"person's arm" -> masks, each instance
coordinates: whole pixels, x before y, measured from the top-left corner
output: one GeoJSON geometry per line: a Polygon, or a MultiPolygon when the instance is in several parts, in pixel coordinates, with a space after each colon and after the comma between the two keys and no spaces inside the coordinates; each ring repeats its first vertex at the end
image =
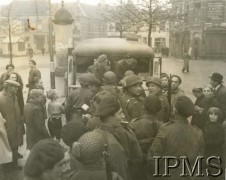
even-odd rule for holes
{"type": "Polygon", "coordinates": [[[34,109],[33,115],[33,119],[34,125],[36,128],[40,133],[41,134],[42,134],[47,137],[49,137],[49,134],[45,125],[45,119],[42,117],[44,117],[43,113],[45,112],[43,112],[39,109],[34,109]]]}

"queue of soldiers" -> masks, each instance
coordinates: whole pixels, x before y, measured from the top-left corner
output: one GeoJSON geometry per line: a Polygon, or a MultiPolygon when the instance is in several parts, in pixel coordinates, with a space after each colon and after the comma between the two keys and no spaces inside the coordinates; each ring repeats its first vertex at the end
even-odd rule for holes
{"type": "MultiPolygon", "coordinates": [[[[40,73],[36,67],[34,61],[30,61],[31,69],[29,76],[29,93],[27,103],[22,114],[18,105],[17,95],[20,84],[13,80],[5,80],[3,84],[3,90],[0,96],[0,110],[2,118],[7,123],[0,123],[6,130],[5,134],[10,146],[5,147],[11,150],[13,156],[1,164],[3,171],[7,176],[16,164],[19,157],[18,147],[22,145],[22,134],[26,134],[27,148],[31,151],[24,167],[24,180],[55,180],[59,179],[78,180],[110,180],[115,179],[122,180],[170,179],[185,179],[180,177],[181,171],[180,167],[170,170],[172,177],[154,177],[156,162],[154,157],[160,157],[169,156],[178,158],[185,155],[192,166],[200,155],[206,158],[218,155],[221,159],[220,165],[224,171],[224,146],[225,141],[224,122],[226,115],[226,89],[223,84],[223,76],[219,73],[213,73],[210,77],[210,83],[202,88],[195,88],[191,91],[197,99],[194,104],[180,87],[182,80],[178,75],[167,76],[164,72],[160,77],[150,76],[144,84],[133,68],[134,62],[137,66],[136,60],[128,58],[120,61],[115,67],[119,67],[115,72],[111,71],[106,55],[101,55],[96,60],[94,64],[88,68],[86,73],[79,76],[79,80],[81,87],[71,92],[63,105],[59,103],[57,90],[50,90],[45,97],[40,73]],[[65,112],[67,124],[62,127],[62,116],[65,112]],[[51,100],[48,104],[46,109],[46,97],[51,100]],[[62,142],[69,147],[67,151],[62,145],[62,142]],[[48,117],[48,126],[46,127],[45,122],[48,117]],[[23,122],[26,126],[26,132],[24,128],[23,122]],[[145,92],[145,86],[149,92],[145,92]],[[188,117],[192,117],[190,122],[188,117]]],[[[224,179],[224,172],[218,177],[204,177],[204,179],[213,178],[224,179]]],[[[159,167],[160,174],[164,174],[165,168],[164,164],[159,167]]],[[[187,178],[192,179],[196,176],[187,178]]]]}

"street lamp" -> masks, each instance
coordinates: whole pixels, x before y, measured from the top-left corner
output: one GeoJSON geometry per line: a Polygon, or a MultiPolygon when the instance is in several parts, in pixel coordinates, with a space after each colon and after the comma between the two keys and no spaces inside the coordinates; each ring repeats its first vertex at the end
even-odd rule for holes
{"type": "Polygon", "coordinates": [[[50,62],[50,77],[51,89],[55,89],[55,67],[53,53],[53,27],[52,23],[51,10],[51,0],[49,0],[49,46],[50,62]]]}

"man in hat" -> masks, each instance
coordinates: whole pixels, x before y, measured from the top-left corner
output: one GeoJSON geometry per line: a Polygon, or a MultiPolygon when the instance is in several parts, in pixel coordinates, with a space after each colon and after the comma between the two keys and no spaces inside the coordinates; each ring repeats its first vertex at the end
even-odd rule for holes
{"type": "Polygon", "coordinates": [[[146,82],[146,86],[147,86],[149,91],[149,95],[154,95],[158,96],[161,102],[161,108],[159,112],[157,114],[159,120],[163,122],[167,122],[169,119],[169,105],[168,101],[166,97],[162,92],[162,83],[160,78],[156,76],[152,76],[148,78],[146,82]]]}
{"type": "MultiPolygon", "coordinates": [[[[159,157],[167,156],[171,156],[179,159],[182,156],[186,156],[188,159],[190,164],[194,164],[198,156],[202,156],[204,152],[204,144],[203,135],[202,131],[198,128],[194,126],[190,125],[187,118],[193,115],[195,108],[192,101],[188,97],[184,96],[181,96],[176,99],[175,106],[175,119],[170,122],[165,124],[161,126],[155,139],[151,147],[148,151],[148,161],[150,165],[154,165],[154,156],[161,156],[159,157]]],[[[164,179],[172,179],[181,180],[185,178],[180,176],[182,170],[180,165],[178,168],[170,169],[171,177],[164,177],[164,179]]],[[[164,165],[159,167],[159,169],[164,171],[164,165]]],[[[162,174],[162,172],[159,173],[162,174]]],[[[150,175],[153,176],[153,174],[150,175]]]]}
{"type": "Polygon", "coordinates": [[[89,66],[87,72],[88,72],[92,73],[95,77],[96,78],[101,82],[103,82],[103,77],[104,73],[110,70],[110,66],[108,66],[108,62],[109,63],[107,55],[103,54],[99,56],[96,61],[92,66],[89,66]]]}
{"type": "Polygon", "coordinates": [[[135,75],[132,75],[125,78],[125,83],[123,87],[123,91],[121,95],[119,97],[119,101],[122,109],[125,116],[128,121],[132,121],[133,119],[138,118],[142,116],[144,112],[143,99],[141,98],[142,86],[142,81],[139,76],[135,75]]]}
{"type": "MultiPolygon", "coordinates": [[[[6,66],[6,72],[1,75],[0,80],[0,91],[2,91],[4,87],[4,83],[7,79],[7,75],[8,77],[13,71],[14,73],[14,68],[15,68],[13,64],[9,64],[7,65],[6,66]]],[[[16,72],[17,78],[17,83],[18,81],[22,90],[23,88],[23,84],[21,76],[17,73],[16,72]]]]}
{"type": "Polygon", "coordinates": [[[89,86],[90,79],[91,79],[93,75],[89,73],[87,73],[79,76],[78,80],[80,83],[81,87],[79,88],[78,88],[70,93],[65,103],[65,113],[67,122],[71,120],[81,120],[83,114],[87,112],[84,111],[88,110],[88,109],[90,105],[90,101],[92,96],[89,86]]]}
{"type": "Polygon", "coordinates": [[[38,142],[32,149],[29,155],[24,168],[24,176],[25,176],[24,180],[61,180],[64,172],[71,168],[69,162],[70,158],[68,152],[65,151],[61,146],[58,141],[56,141],[52,139],[46,139],[38,142]]]}
{"type": "Polygon", "coordinates": [[[6,121],[5,126],[9,143],[10,147],[12,151],[13,158],[13,162],[4,165],[4,169],[10,172],[12,170],[17,166],[18,155],[19,155],[18,151],[18,147],[22,145],[23,145],[23,135],[25,132],[23,121],[22,122],[19,106],[18,107],[17,92],[18,88],[20,85],[19,83],[11,80],[6,80],[4,83],[4,88],[2,92],[0,94],[0,112],[5,120],[6,121]]]}
{"type": "Polygon", "coordinates": [[[214,72],[210,78],[211,80],[210,79],[210,84],[213,86],[214,90],[214,95],[218,102],[220,103],[221,109],[223,112],[223,116],[225,121],[226,115],[226,89],[224,85],[222,84],[223,82],[223,78],[222,74],[218,73],[215,72],[215,74],[214,72]]]}

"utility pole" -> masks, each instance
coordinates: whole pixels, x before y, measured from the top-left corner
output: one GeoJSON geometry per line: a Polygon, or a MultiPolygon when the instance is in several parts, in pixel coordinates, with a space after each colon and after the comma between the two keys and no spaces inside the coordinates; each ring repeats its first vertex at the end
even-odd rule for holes
{"type": "Polygon", "coordinates": [[[7,16],[8,26],[9,41],[9,45],[10,59],[9,64],[13,64],[12,47],[11,34],[12,33],[11,30],[11,22],[10,17],[12,6],[13,1],[12,3],[11,1],[9,8],[7,16]]]}
{"type": "Polygon", "coordinates": [[[54,62],[53,49],[53,29],[51,13],[51,0],[47,1],[49,2],[49,46],[50,62],[50,77],[51,89],[55,89],[55,66],[54,62]]]}

